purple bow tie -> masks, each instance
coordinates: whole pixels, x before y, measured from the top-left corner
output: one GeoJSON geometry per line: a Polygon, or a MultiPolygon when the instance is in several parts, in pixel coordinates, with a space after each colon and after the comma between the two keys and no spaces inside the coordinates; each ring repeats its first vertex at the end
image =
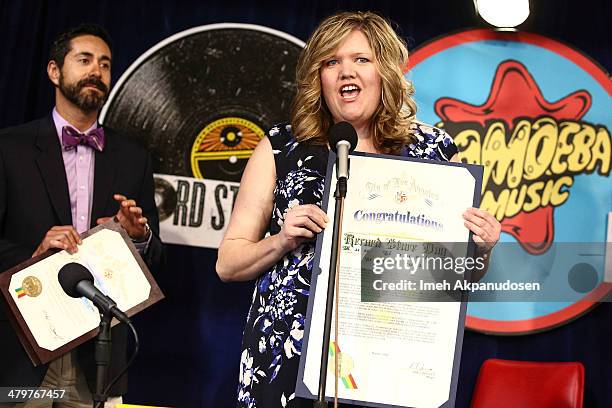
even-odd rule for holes
{"type": "Polygon", "coordinates": [[[96,150],[101,151],[103,150],[105,142],[104,130],[100,127],[92,130],[86,134],[81,133],[72,127],[68,126],[64,126],[62,129],[62,144],[65,150],[69,150],[75,148],[79,145],[83,145],[88,146],[96,150]]]}

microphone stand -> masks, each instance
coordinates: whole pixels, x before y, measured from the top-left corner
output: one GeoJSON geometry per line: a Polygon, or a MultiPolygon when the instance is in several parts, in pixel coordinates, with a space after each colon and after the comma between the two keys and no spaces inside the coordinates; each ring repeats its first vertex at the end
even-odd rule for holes
{"type": "Polygon", "coordinates": [[[347,177],[340,177],[337,181],[336,189],[334,194],[335,200],[334,224],[333,229],[331,254],[330,259],[330,269],[329,273],[326,303],[326,308],[320,370],[320,376],[317,400],[313,403],[315,408],[326,408],[325,394],[327,378],[327,372],[333,304],[334,298],[336,277],[339,261],[339,247],[341,236],[341,228],[343,216],[344,199],[347,192],[347,177]]]}
{"type": "Polygon", "coordinates": [[[99,327],[99,332],[96,339],[95,346],[95,359],[97,368],[96,377],[96,391],[93,396],[93,407],[103,407],[106,400],[104,393],[108,376],[108,368],[110,364],[111,356],[111,326],[112,314],[107,311],[100,314],[101,320],[99,327]]]}

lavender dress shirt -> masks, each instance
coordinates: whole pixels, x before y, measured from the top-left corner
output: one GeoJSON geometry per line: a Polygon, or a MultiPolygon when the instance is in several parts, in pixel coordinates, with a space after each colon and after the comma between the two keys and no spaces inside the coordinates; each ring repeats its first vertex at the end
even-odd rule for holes
{"type": "MultiPolygon", "coordinates": [[[[79,145],[74,149],[67,150],[62,148],[62,155],[65,169],[69,192],[72,218],[73,225],[79,234],[89,229],[91,222],[91,215],[93,195],[95,152],[91,147],[84,145],[79,145]]],[[[65,126],[70,126],[77,129],[58,113],[56,108],[54,108],[52,114],[57,134],[61,145],[62,128],[65,126]]],[[[146,252],[151,238],[151,233],[146,242],[134,242],[135,246],[141,254],[146,252]]],[[[87,133],[97,127],[98,123],[94,123],[92,126],[81,133],[87,133]]]]}

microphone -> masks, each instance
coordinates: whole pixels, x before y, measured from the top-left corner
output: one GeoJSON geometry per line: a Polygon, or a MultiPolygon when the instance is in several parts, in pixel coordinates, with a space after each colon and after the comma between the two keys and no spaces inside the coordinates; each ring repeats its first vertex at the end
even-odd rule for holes
{"type": "Polygon", "coordinates": [[[336,173],[337,179],[348,179],[349,175],[349,160],[348,156],[350,152],[354,151],[357,145],[358,137],[354,128],[349,122],[340,122],[331,126],[328,135],[329,144],[332,150],[337,154],[336,167],[336,173]]]}
{"type": "Polygon", "coordinates": [[[65,293],[74,298],[85,297],[94,303],[99,310],[105,314],[110,314],[115,317],[120,321],[126,323],[131,323],[129,318],[125,313],[118,309],[116,303],[109,297],[103,294],[99,289],[94,286],[94,279],[90,271],[85,267],[78,263],[72,262],[62,266],[58,274],[58,280],[65,293]]]}

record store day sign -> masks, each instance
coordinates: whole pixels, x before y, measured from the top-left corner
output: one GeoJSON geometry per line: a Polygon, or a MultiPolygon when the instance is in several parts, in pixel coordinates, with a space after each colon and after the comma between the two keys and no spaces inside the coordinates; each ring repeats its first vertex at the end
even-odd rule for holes
{"type": "MultiPolygon", "coordinates": [[[[415,51],[411,57],[411,72],[406,75],[415,83],[419,118],[444,128],[452,135],[464,161],[484,165],[482,207],[495,215],[502,225],[502,242],[515,242],[514,251],[499,248],[494,253],[491,267],[483,281],[503,281],[512,275],[534,281],[540,277],[553,278],[560,288],[570,289],[574,267],[581,265],[581,276],[592,275],[594,282],[601,284],[603,279],[603,255],[588,257],[575,253],[576,263],[564,268],[553,267],[556,243],[599,243],[605,249],[607,215],[612,209],[611,151],[612,109],[612,83],[605,70],[577,50],[549,38],[527,33],[497,33],[490,30],[469,30],[437,39],[415,51]]],[[[584,293],[570,292],[576,295],[562,302],[470,303],[466,325],[474,329],[490,333],[517,334],[544,330],[564,323],[588,311],[595,303],[583,299],[584,293]]]]}
{"type": "Polygon", "coordinates": [[[289,118],[290,104],[295,93],[294,77],[297,60],[304,43],[288,34],[257,25],[227,23],[196,27],[171,36],[148,50],[132,64],[115,85],[99,119],[105,125],[140,140],[151,151],[154,163],[156,201],[160,217],[161,238],[164,242],[203,247],[217,248],[224,234],[238,190],[241,175],[252,152],[268,128],[289,118]]]}

